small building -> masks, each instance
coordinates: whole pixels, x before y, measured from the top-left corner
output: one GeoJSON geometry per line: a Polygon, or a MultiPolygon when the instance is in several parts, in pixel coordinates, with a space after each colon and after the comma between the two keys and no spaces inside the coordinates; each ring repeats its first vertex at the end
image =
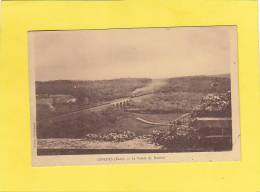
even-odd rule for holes
{"type": "Polygon", "coordinates": [[[49,95],[45,94],[43,95],[37,95],[36,99],[36,103],[39,104],[63,104],[74,103],[76,102],[76,98],[74,98],[74,97],[70,95],[61,94],[57,94],[49,95]]]}

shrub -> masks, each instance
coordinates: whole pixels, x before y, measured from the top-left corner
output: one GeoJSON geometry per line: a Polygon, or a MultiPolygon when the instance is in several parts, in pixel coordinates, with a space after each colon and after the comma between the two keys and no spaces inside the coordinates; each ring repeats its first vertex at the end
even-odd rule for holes
{"type": "Polygon", "coordinates": [[[187,125],[173,125],[172,127],[166,130],[162,130],[156,129],[153,132],[152,136],[152,140],[155,144],[162,145],[167,149],[173,149],[176,151],[181,151],[186,149],[190,147],[194,147],[198,145],[199,138],[197,130],[187,125]]]}
{"type": "Polygon", "coordinates": [[[134,132],[128,131],[125,131],[121,132],[112,132],[108,134],[104,134],[100,135],[96,134],[88,134],[84,137],[89,140],[103,141],[107,141],[120,142],[130,140],[135,138],[136,136],[134,132]]]}
{"type": "Polygon", "coordinates": [[[193,115],[196,116],[221,116],[230,117],[231,115],[231,93],[229,90],[228,92],[220,94],[209,94],[202,98],[200,104],[193,109],[193,115]]]}

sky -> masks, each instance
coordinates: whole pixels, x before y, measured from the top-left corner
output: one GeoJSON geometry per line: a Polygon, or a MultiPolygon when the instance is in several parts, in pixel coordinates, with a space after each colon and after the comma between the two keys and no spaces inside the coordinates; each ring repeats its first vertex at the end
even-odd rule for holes
{"type": "Polygon", "coordinates": [[[52,31],[41,31],[29,32],[29,43],[30,65],[34,66],[36,81],[59,80],[96,80],[122,78],[164,78],[180,76],[197,75],[209,75],[230,73],[230,65],[234,51],[231,39],[234,38],[235,32],[234,27],[230,26],[214,27],[186,27],[164,28],[115,29],[97,30],[52,31]]]}

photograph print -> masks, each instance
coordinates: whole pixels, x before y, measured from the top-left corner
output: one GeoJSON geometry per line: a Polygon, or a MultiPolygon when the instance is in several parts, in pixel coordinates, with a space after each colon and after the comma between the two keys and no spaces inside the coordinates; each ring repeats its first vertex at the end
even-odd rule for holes
{"type": "Polygon", "coordinates": [[[159,155],[163,161],[191,161],[197,158],[210,161],[226,159],[227,155],[231,161],[238,158],[239,149],[239,118],[237,74],[237,34],[235,26],[210,26],[206,27],[178,27],[154,28],[102,29],[52,31],[32,31],[28,33],[29,43],[29,51],[31,103],[31,115],[33,154],[36,158],[65,158],[70,157],[71,161],[79,159],[85,163],[92,163],[108,156],[112,163],[115,156],[123,161],[130,162],[134,159],[144,160],[151,159],[149,155],[159,155]],[[189,159],[185,158],[187,154],[189,159]]]}

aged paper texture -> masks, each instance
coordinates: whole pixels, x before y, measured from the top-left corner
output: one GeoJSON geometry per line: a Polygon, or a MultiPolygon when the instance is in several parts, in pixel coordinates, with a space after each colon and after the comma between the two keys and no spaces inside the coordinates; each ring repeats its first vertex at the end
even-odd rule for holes
{"type": "Polygon", "coordinates": [[[52,31],[29,31],[29,54],[31,98],[31,120],[33,147],[33,165],[66,165],[118,163],[163,162],[220,161],[234,161],[240,159],[239,105],[238,89],[237,34],[236,26],[205,26],[199,27],[136,28],[118,29],[52,31]]]}

